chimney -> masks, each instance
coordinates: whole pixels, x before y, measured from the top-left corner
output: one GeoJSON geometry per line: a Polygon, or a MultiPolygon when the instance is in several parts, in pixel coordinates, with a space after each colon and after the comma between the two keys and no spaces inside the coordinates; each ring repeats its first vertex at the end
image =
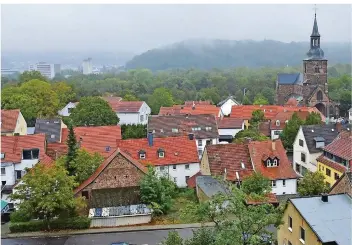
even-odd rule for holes
{"type": "Polygon", "coordinates": [[[195,102],[193,100],[192,110],[196,109],[195,108],[195,102]]]}
{"type": "Polygon", "coordinates": [[[342,128],[342,124],[339,122],[338,121],[335,125],[335,126],[337,132],[341,132],[342,128]]]}
{"type": "Polygon", "coordinates": [[[323,202],[328,202],[328,194],[324,193],[323,192],[321,199],[323,202]]]}
{"type": "Polygon", "coordinates": [[[153,133],[150,131],[149,130],[147,137],[148,141],[148,145],[151,146],[153,146],[153,133]]]}
{"type": "Polygon", "coordinates": [[[193,140],[194,138],[194,134],[193,133],[189,133],[188,137],[189,135],[189,140],[193,140]]]}
{"type": "Polygon", "coordinates": [[[276,142],[274,141],[272,141],[272,151],[276,151],[276,142]]]}

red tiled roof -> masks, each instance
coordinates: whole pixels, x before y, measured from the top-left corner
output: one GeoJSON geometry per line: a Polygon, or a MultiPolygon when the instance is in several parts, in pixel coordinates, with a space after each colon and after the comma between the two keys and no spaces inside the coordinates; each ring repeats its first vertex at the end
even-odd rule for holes
{"type": "Polygon", "coordinates": [[[15,130],[20,111],[19,109],[15,109],[13,110],[1,110],[1,132],[12,132],[15,130]]]}
{"type": "Polygon", "coordinates": [[[192,106],[179,105],[175,105],[172,107],[161,107],[159,113],[159,115],[172,115],[187,114],[191,115],[208,114],[212,114],[216,116],[217,117],[221,116],[220,115],[221,108],[214,105],[205,105],[201,104],[203,105],[197,105],[193,108],[192,106]]]}
{"type": "Polygon", "coordinates": [[[316,112],[320,113],[322,118],[322,122],[326,118],[322,115],[317,108],[313,107],[301,107],[289,106],[267,105],[235,105],[237,106],[233,106],[231,112],[230,117],[234,118],[245,119],[250,119],[252,116],[252,112],[259,109],[263,111],[264,111],[264,115],[266,119],[268,119],[273,120],[279,112],[292,112],[297,111],[307,112],[305,111],[312,112],[316,112]]]}
{"type": "Polygon", "coordinates": [[[351,132],[346,131],[342,131],[337,138],[324,148],[324,150],[331,153],[332,154],[342,158],[346,160],[351,160],[352,158],[352,137],[351,132]]]}
{"type": "Polygon", "coordinates": [[[275,194],[271,193],[270,193],[265,196],[266,197],[265,200],[260,201],[258,200],[253,200],[249,198],[248,197],[247,204],[252,205],[262,204],[264,203],[277,204],[280,202],[277,199],[275,194]]]}
{"type": "Polygon", "coordinates": [[[189,178],[186,182],[188,187],[191,188],[195,188],[196,186],[196,178],[197,176],[201,176],[202,174],[200,171],[198,172],[194,175],[189,178]]]}
{"type": "Polygon", "coordinates": [[[50,165],[55,162],[54,161],[54,160],[47,155],[45,154],[43,158],[43,159],[40,160],[40,164],[41,163],[45,165],[50,165]]]}
{"type": "Polygon", "coordinates": [[[210,171],[212,175],[224,175],[225,170],[226,168],[226,172],[227,180],[233,181],[237,181],[236,171],[238,173],[240,180],[249,176],[254,172],[253,167],[251,163],[247,145],[245,144],[234,144],[224,144],[212,145],[206,146],[206,148],[209,164],[210,171]],[[244,170],[241,165],[241,162],[243,162],[245,167],[244,170]]]}
{"type": "Polygon", "coordinates": [[[334,160],[329,159],[322,154],[323,155],[321,155],[317,158],[317,162],[318,161],[338,171],[342,173],[346,172],[347,168],[344,166],[338,163],[333,161],[334,160]]]}
{"type": "Polygon", "coordinates": [[[5,154],[5,158],[0,160],[3,162],[10,162],[17,163],[21,162],[22,158],[22,153],[23,149],[35,149],[33,148],[39,149],[39,160],[44,159],[45,153],[45,134],[36,134],[32,135],[10,136],[1,136],[1,152],[5,154]]]}
{"type": "Polygon", "coordinates": [[[141,107],[144,102],[142,101],[122,101],[118,102],[109,102],[113,110],[118,113],[138,113],[141,107]]]}
{"type": "Polygon", "coordinates": [[[264,135],[267,136],[271,136],[270,121],[265,121],[267,122],[261,122],[259,125],[259,132],[264,135]]]}
{"type": "Polygon", "coordinates": [[[191,140],[186,136],[181,136],[179,137],[155,138],[153,140],[153,146],[149,146],[147,138],[137,139],[133,139],[123,140],[119,141],[118,147],[127,153],[133,158],[146,165],[151,164],[155,166],[162,165],[177,164],[198,163],[199,159],[195,140],[191,140]],[[158,149],[163,149],[165,153],[164,158],[159,158],[158,153],[158,149]],[[139,159],[139,153],[142,149],[146,154],[146,159],[139,159]]]}
{"type": "MultiPolygon", "coordinates": [[[[79,127],[75,127],[74,130],[76,136],[77,142],[81,141],[80,142],[81,147],[92,153],[97,152],[101,154],[105,158],[111,155],[111,153],[117,149],[117,141],[121,139],[121,128],[118,124],[113,126],[101,126],[79,127]],[[105,148],[110,147],[109,151],[105,148]]],[[[57,156],[67,153],[67,147],[66,142],[69,131],[67,127],[62,130],[62,139],[61,143],[49,143],[47,151],[49,156],[55,159],[56,154],[55,151],[57,152],[57,156]]]]}
{"type": "Polygon", "coordinates": [[[279,179],[284,179],[297,178],[297,174],[294,171],[290,163],[285,150],[282,144],[281,140],[272,141],[268,140],[266,141],[253,141],[248,144],[249,153],[255,168],[256,172],[260,172],[264,176],[272,180],[279,179]],[[279,160],[279,167],[265,167],[264,163],[262,159],[263,155],[272,156],[276,156],[279,160]],[[276,143],[275,144],[275,150],[272,149],[272,142],[276,143]]]}
{"type": "Polygon", "coordinates": [[[226,117],[222,118],[224,119],[219,119],[218,122],[218,128],[221,129],[242,129],[243,119],[234,118],[226,117]]]}
{"type": "MultiPolygon", "coordinates": [[[[294,111],[288,111],[286,112],[278,112],[272,120],[271,123],[271,129],[274,130],[282,130],[285,128],[286,122],[287,121],[289,121],[294,113],[294,111]],[[280,122],[279,126],[276,125],[277,120],[278,121],[280,122]]],[[[308,111],[296,111],[297,115],[300,119],[305,120],[309,116],[310,112],[308,111]]]]}
{"type": "Polygon", "coordinates": [[[147,173],[147,168],[141,164],[137,161],[136,161],[127,154],[118,148],[118,149],[113,152],[96,170],[92,175],[75,189],[74,192],[76,194],[79,192],[95,180],[104,170],[118,154],[121,154],[123,156],[133,164],[144,173],[147,173]]]}
{"type": "Polygon", "coordinates": [[[186,106],[201,105],[211,105],[211,101],[207,100],[205,101],[185,101],[184,105],[186,106]]]}

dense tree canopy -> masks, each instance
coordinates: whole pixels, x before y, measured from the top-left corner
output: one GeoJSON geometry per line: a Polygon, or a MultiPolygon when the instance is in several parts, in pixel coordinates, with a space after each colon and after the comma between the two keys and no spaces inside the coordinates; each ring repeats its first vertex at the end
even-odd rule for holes
{"type": "Polygon", "coordinates": [[[156,114],[159,112],[160,107],[163,107],[172,106],[174,103],[172,94],[166,89],[164,88],[156,88],[153,93],[149,98],[148,103],[151,108],[152,112],[156,114]]]}
{"type": "Polygon", "coordinates": [[[78,126],[97,126],[116,125],[120,121],[116,114],[112,109],[110,105],[106,101],[101,98],[97,97],[85,97],[81,99],[79,104],[72,111],[69,117],[72,121],[73,125],[78,126]]]}
{"type": "Polygon", "coordinates": [[[293,149],[293,144],[296,136],[300,127],[300,126],[304,124],[304,121],[299,118],[296,112],[294,113],[293,113],[292,117],[285,126],[285,127],[280,137],[282,139],[284,147],[287,149],[293,149]]]}
{"type": "Polygon", "coordinates": [[[25,71],[19,75],[19,79],[18,79],[20,84],[27,82],[31,80],[36,80],[47,81],[49,80],[38,71],[25,71]]]}
{"type": "Polygon", "coordinates": [[[319,195],[328,191],[328,187],[325,183],[325,179],[324,175],[320,172],[319,171],[313,172],[308,171],[304,176],[299,182],[298,187],[298,193],[302,196],[306,196],[319,195]]]}

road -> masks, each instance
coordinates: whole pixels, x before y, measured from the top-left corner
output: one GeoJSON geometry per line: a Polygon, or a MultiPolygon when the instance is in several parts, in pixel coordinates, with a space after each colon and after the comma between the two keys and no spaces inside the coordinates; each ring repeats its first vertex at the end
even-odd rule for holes
{"type": "MultiPolygon", "coordinates": [[[[127,242],[132,244],[141,245],[157,245],[167,237],[169,230],[156,230],[154,231],[144,231],[132,232],[110,233],[90,234],[70,236],[68,237],[34,238],[3,239],[1,241],[1,245],[110,245],[114,242],[127,242]]],[[[192,229],[188,228],[186,229],[178,229],[179,234],[184,238],[188,238],[192,236],[192,229]]]]}

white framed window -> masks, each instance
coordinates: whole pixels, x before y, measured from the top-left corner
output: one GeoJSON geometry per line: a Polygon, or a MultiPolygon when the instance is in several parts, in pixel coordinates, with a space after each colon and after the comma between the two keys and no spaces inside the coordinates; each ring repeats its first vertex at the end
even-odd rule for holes
{"type": "Polygon", "coordinates": [[[212,127],[205,127],[206,131],[211,131],[212,129],[212,127]]]}
{"type": "Polygon", "coordinates": [[[271,183],[271,185],[274,189],[276,186],[276,180],[272,180],[271,183]]]}
{"type": "Polygon", "coordinates": [[[164,154],[166,153],[162,152],[159,152],[159,158],[164,158],[164,154]]]}
{"type": "Polygon", "coordinates": [[[198,155],[202,155],[202,150],[198,150],[198,155]]]}
{"type": "Polygon", "coordinates": [[[188,164],[186,164],[185,167],[186,170],[189,170],[190,169],[190,165],[188,164]]]}
{"type": "Polygon", "coordinates": [[[1,153],[1,159],[4,159],[5,157],[5,153],[1,153]]]}
{"type": "Polygon", "coordinates": [[[288,228],[292,233],[292,217],[288,216],[288,228]]]}
{"type": "Polygon", "coordinates": [[[283,187],[286,187],[286,180],[285,179],[281,181],[283,181],[283,187]]]}
{"type": "Polygon", "coordinates": [[[300,229],[300,239],[299,239],[301,243],[305,244],[305,231],[301,226],[300,229]]]}
{"type": "Polygon", "coordinates": [[[272,166],[271,161],[269,158],[267,161],[267,167],[271,167],[272,166]]]}
{"type": "Polygon", "coordinates": [[[276,126],[280,126],[280,121],[278,120],[276,120],[276,126]]]}
{"type": "Polygon", "coordinates": [[[203,141],[202,140],[198,140],[198,146],[202,146],[203,141]]]}
{"type": "Polygon", "coordinates": [[[26,150],[24,149],[22,153],[22,159],[26,160],[33,159],[39,159],[39,149],[30,149],[26,150]]]}
{"type": "Polygon", "coordinates": [[[5,167],[1,167],[1,175],[6,175],[6,171],[5,167]]]}
{"type": "Polygon", "coordinates": [[[143,122],[144,120],[144,115],[140,115],[140,122],[143,122]]]}
{"type": "Polygon", "coordinates": [[[165,131],[162,129],[160,129],[160,132],[163,133],[165,131]]]}
{"type": "Polygon", "coordinates": [[[245,165],[242,161],[241,163],[241,168],[244,169],[245,169],[245,165]]]}
{"type": "Polygon", "coordinates": [[[173,165],[173,170],[176,170],[177,169],[177,165],[173,165]]]}
{"type": "Polygon", "coordinates": [[[51,134],[51,138],[54,139],[55,137],[55,135],[53,134],[51,134]]]}
{"type": "Polygon", "coordinates": [[[172,132],[174,133],[178,133],[178,129],[176,128],[172,128],[172,132]]]}
{"type": "Polygon", "coordinates": [[[140,159],[145,159],[146,158],[146,154],[144,153],[140,153],[139,155],[140,159]]]}
{"type": "Polygon", "coordinates": [[[175,185],[177,182],[177,177],[175,177],[173,178],[175,185]]]}
{"type": "Polygon", "coordinates": [[[277,163],[278,163],[277,159],[274,159],[273,162],[273,166],[276,167],[277,167],[277,163]]]}

